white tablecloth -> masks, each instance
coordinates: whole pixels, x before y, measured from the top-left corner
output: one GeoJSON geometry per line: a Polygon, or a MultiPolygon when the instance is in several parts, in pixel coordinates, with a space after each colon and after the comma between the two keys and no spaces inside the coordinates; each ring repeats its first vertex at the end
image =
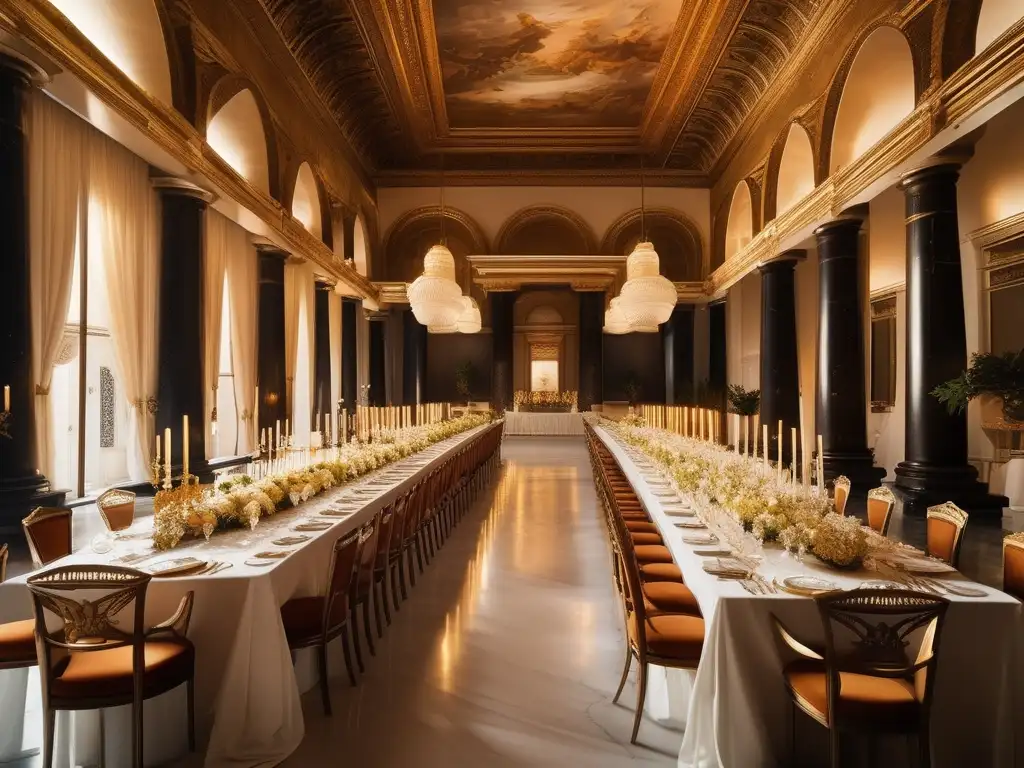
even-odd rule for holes
{"type": "MultiPolygon", "coordinates": [[[[813,600],[787,594],[751,595],[736,581],[720,580],[702,570],[703,559],[681,540],[685,532],[674,525],[680,519],[667,515],[627,450],[607,431],[599,427],[595,431],[613,453],[663,536],[689,587],[698,600],[706,622],[706,639],[697,674],[651,667],[647,714],[686,725],[678,765],[682,768],[753,768],[782,765],[788,751],[790,706],[770,621],[773,613],[799,637],[822,642],[821,621],[813,600]]],[[[1014,724],[1021,721],[1021,604],[1000,591],[986,587],[987,598],[952,597],[943,631],[932,713],[932,765],[936,768],[1022,766],[1024,755],[1015,757],[1014,724]]],[[[758,572],[766,578],[815,573],[850,589],[879,575],[865,572],[839,573],[808,558],[801,562],[767,547],[758,572]]],[[[906,761],[902,743],[893,744],[901,761],[906,761]]],[[[814,727],[806,717],[801,732],[814,727]]]]}
{"type": "MultiPolygon", "coordinates": [[[[200,745],[208,737],[205,766],[276,766],[298,747],[305,733],[299,694],[316,683],[312,653],[300,653],[297,666],[293,666],[278,608],[291,598],[321,594],[326,587],[327,570],[335,540],[365,522],[461,445],[494,426],[481,426],[443,442],[348,485],[332,489],[291,510],[261,520],[256,529],[219,533],[210,539],[185,542],[163,558],[189,556],[232,562],[234,566],[213,576],[154,579],[148,588],[146,612],[150,625],[170,616],[184,594],[193,589],[196,596],[189,635],[196,647],[196,719],[200,745]],[[289,556],[269,566],[248,566],[243,563],[254,552],[272,548],[271,541],[288,534],[295,523],[397,469],[401,478],[362,497],[366,505],[344,519],[319,516],[315,519],[336,522],[329,530],[315,533],[289,556]]],[[[162,763],[180,756],[187,748],[184,686],[146,702],[144,742],[147,764],[162,763]]],[[[95,713],[59,713],[55,767],[60,768],[99,763],[99,716],[95,713]]],[[[124,707],[104,712],[106,765],[130,765],[130,708],[124,707]]],[[[0,585],[0,622],[31,617],[31,600],[23,576],[0,585]]],[[[129,551],[150,548],[147,540],[126,540],[105,556],[85,550],[56,563],[108,563],[129,551]]],[[[0,701],[13,708],[19,695],[24,702],[27,670],[0,672],[0,701]]],[[[329,665],[333,674],[345,674],[339,641],[334,641],[329,665]]],[[[15,729],[16,719],[3,714],[1,730],[15,729]]],[[[7,732],[15,752],[22,741],[20,734],[7,732]]],[[[132,530],[151,525],[151,517],[138,521],[132,530]]],[[[137,566],[143,568],[161,559],[155,558],[137,566]]]]}
{"type": "Polygon", "coordinates": [[[560,436],[584,435],[584,427],[582,413],[546,413],[524,412],[505,412],[505,435],[514,435],[540,436],[545,435],[560,436]]]}

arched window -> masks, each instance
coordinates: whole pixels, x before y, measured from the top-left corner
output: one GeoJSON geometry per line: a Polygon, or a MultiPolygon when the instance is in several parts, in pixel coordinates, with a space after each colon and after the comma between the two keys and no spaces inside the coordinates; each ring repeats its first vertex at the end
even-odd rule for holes
{"type": "Polygon", "coordinates": [[[776,216],[781,215],[814,189],[814,158],[810,139],[806,131],[798,124],[794,122],[790,126],[787,136],[778,172],[776,198],[776,216]]]}
{"type": "Polygon", "coordinates": [[[750,190],[746,181],[741,181],[735,188],[729,210],[726,230],[725,247],[725,257],[726,261],[742,250],[753,239],[753,210],[750,190]]]}
{"type": "Polygon", "coordinates": [[[225,162],[257,189],[265,193],[270,194],[270,179],[267,138],[262,117],[253,93],[248,89],[242,89],[228,100],[213,116],[207,127],[207,142],[225,162]]]}

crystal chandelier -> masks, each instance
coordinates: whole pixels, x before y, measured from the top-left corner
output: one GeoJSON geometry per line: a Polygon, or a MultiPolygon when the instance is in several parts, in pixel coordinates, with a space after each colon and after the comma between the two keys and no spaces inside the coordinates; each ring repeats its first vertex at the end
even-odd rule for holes
{"type": "Polygon", "coordinates": [[[457,322],[457,328],[458,332],[466,334],[473,334],[479,332],[482,326],[481,313],[478,305],[475,299],[468,295],[461,296],[462,310],[457,322]]]}
{"type": "Polygon", "coordinates": [[[609,307],[605,312],[603,332],[608,334],[619,335],[629,333],[631,328],[622,311],[620,305],[620,297],[613,297],[609,307]]]}
{"type": "Polygon", "coordinates": [[[660,274],[660,261],[652,243],[646,240],[645,215],[645,189],[643,167],[641,157],[641,239],[627,259],[627,279],[620,292],[618,308],[633,332],[656,333],[659,325],[669,320],[677,302],[677,293],[673,283],[660,274]]]}
{"type": "Polygon", "coordinates": [[[414,316],[419,323],[426,325],[429,333],[453,333],[457,331],[457,323],[463,311],[462,295],[461,290],[454,278],[455,272],[453,255],[446,246],[439,244],[430,248],[424,259],[424,272],[407,287],[407,294],[414,316]]]}

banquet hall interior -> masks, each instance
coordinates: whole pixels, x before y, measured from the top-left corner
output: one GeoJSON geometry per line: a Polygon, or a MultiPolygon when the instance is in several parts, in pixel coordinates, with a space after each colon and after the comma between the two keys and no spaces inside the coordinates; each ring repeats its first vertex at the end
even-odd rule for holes
{"type": "Polygon", "coordinates": [[[1024,767],[1024,625],[1024,0],[0,0],[0,767],[289,766],[536,768],[851,766],[1024,767]]]}

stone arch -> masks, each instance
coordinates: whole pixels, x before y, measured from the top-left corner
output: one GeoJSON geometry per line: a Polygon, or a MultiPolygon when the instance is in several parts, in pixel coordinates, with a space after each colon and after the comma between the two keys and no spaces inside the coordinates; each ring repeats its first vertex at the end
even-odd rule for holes
{"type": "Polygon", "coordinates": [[[371,260],[370,240],[362,214],[357,214],[353,226],[353,264],[357,272],[364,277],[368,276],[368,265],[371,260]]]}
{"type": "Polygon", "coordinates": [[[205,139],[212,149],[230,166],[257,189],[281,201],[281,188],[275,126],[268,107],[260,92],[246,77],[230,74],[220,79],[210,91],[204,127],[205,139]]]}
{"type": "MultiPolygon", "coordinates": [[[[384,280],[411,282],[422,272],[423,258],[429,248],[441,241],[441,209],[437,206],[426,206],[406,212],[392,224],[384,240],[383,256],[384,280]]],[[[444,210],[444,242],[455,257],[457,278],[464,291],[470,279],[470,267],[466,257],[470,255],[482,255],[488,252],[486,240],[480,228],[472,218],[463,212],[446,206],[444,210]]],[[[473,294],[482,305],[483,293],[474,288],[473,294]]]]}
{"type": "MultiPolygon", "coordinates": [[[[668,208],[653,208],[645,211],[643,216],[647,239],[652,242],[659,256],[662,275],[675,282],[704,280],[708,265],[702,237],[697,225],[682,213],[668,208]]],[[[602,241],[601,252],[608,255],[628,255],[640,240],[641,232],[641,209],[635,209],[620,216],[609,228],[602,241]]]]}
{"type": "Polygon", "coordinates": [[[329,200],[323,182],[308,161],[303,161],[293,175],[290,189],[285,191],[283,203],[290,211],[292,216],[302,224],[305,229],[330,247],[332,243],[329,200]]]}
{"type": "Polygon", "coordinates": [[[497,253],[520,255],[587,255],[596,252],[595,239],[589,225],[575,212],[558,206],[538,205],[524,208],[509,217],[502,226],[497,236],[495,249],[497,253]]]}
{"type": "Polygon", "coordinates": [[[854,161],[900,123],[915,108],[920,86],[914,52],[904,33],[896,27],[880,23],[865,30],[845,56],[830,86],[824,112],[819,177],[824,177],[854,161]]]}
{"type": "Polygon", "coordinates": [[[1024,17],[1024,7],[1019,0],[982,0],[975,33],[975,54],[980,53],[1024,17]]]}
{"type": "Polygon", "coordinates": [[[749,184],[746,180],[741,180],[735,187],[730,203],[725,226],[724,249],[724,260],[727,261],[742,250],[753,239],[754,227],[754,218],[753,201],[749,184]]]}
{"type": "Polygon", "coordinates": [[[769,155],[763,201],[765,222],[772,220],[783,213],[816,187],[814,147],[809,133],[799,121],[793,120],[775,141],[769,155]]]}

